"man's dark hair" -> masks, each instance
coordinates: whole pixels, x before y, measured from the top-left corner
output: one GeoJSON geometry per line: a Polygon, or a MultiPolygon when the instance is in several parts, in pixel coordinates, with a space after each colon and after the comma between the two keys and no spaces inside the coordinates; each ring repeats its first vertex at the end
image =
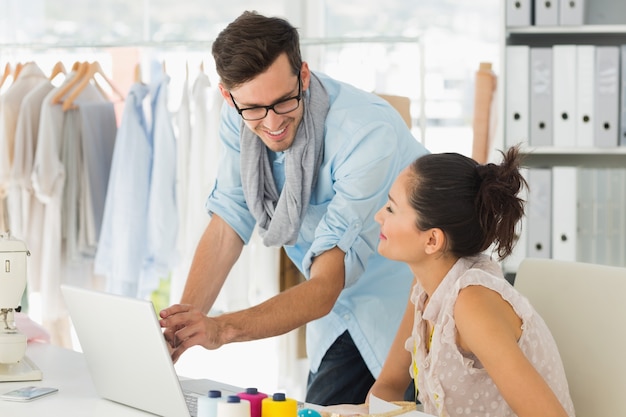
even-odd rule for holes
{"type": "Polygon", "coordinates": [[[300,71],[302,63],[298,31],[287,20],[276,17],[268,17],[261,15],[254,11],[246,11],[232,22],[221,32],[213,43],[212,50],[217,72],[225,88],[230,90],[254,78],[268,69],[282,53],[286,53],[294,75],[300,71]]]}

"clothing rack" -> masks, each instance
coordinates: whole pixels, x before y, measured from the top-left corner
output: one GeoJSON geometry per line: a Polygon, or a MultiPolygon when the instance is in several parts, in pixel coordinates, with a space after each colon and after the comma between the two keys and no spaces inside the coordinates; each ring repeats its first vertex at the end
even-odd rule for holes
{"type": "MultiPolygon", "coordinates": [[[[148,48],[166,50],[180,49],[199,50],[210,50],[213,42],[212,40],[194,40],[190,41],[148,41],[100,43],[73,43],[69,44],[23,43],[0,43],[0,48],[3,52],[3,57],[10,56],[14,53],[22,53],[26,51],[39,52],[48,52],[52,49],[61,50],[94,50],[125,47],[148,48]]],[[[415,44],[418,50],[419,59],[418,78],[419,91],[417,96],[419,101],[419,111],[418,118],[421,143],[426,147],[426,118],[425,107],[426,101],[425,92],[425,60],[424,45],[419,36],[385,36],[345,37],[332,37],[302,38],[300,42],[303,47],[310,46],[317,46],[351,44],[415,44]]]]}

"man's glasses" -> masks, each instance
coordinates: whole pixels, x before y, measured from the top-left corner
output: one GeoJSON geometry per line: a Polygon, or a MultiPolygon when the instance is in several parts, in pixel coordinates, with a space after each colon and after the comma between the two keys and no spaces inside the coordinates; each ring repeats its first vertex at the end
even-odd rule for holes
{"type": "Polygon", "coordinates": [[[231,93],[229,92],[230,96],[237,111],[244,120],[249,121],[256,121],[265,118],[270,110],[279,115],[290,113],[298,108],[300,103],[302,94],[301,77],[299,72],[297,77],[298,79],[298,93],[296,96],[290,97],[280,100],[269,106],[259,106],[244,108],[239,108],[236,103],[231,93]]]}

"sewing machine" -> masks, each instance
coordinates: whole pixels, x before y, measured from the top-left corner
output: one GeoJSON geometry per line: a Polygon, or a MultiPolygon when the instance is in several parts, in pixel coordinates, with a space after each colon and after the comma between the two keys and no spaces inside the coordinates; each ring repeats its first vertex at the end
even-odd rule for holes
{"type": "Polygon", "coordinates": [[[20,311],[20,304],[26,288],[26,261],[29,253],[24,242],[14,239],[9,236],[0,234],[0,381],[14,381],[37,380],[43,379],[41,372],[25,355],[27,343],[27,337],[18,330],[15,324],[15,313],[20,311]]]}

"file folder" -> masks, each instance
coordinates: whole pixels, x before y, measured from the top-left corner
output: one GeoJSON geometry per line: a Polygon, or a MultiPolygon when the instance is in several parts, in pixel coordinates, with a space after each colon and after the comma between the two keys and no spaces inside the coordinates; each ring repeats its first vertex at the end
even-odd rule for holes
{"type": "Polygon", "coordinates": [[[596,236],[596,210],[595,199],[596,169],[592,168],[584,168],[582,167],[578,169],[577,187],[578,202],[577,217],[578,236],[577,243],[578,262],[595,263],[597,259],[596,253],[597,249],[596,236]]]}
{"type": "Polygon", "coordinates": [[[599,168],[595,170],[595,185],[593,193],[594,197],[595,230],[594,230],[596,250],[595,253],[596,259],[592,262],[606,265],[610,264],[610,245],[609,245],[611,230],[611,226],[609,221],[610,211],[610,192],[609,169],[603,168],[599,168]]]}
{"type": "MultiPolygon", "coordinates": [[[[518,237],[511,254],[502,261],[503,269],[505,273],[515,273],[518,269],[520,264],[527,256],[527,235],[528,215],[528,211],[526,211],[526,215],[516,224],[515,232],[518,237]]],[[[528,201],[528,188],[523,188],[518,195],[523,201],[528,201]]],[[[521,168],[520,171],[521,175],[528,181],[528,168],[521,168]]]]}
{"type": "Polygon", "coordinates": [[[553,116],[554,130],[553,143],[555,147],[572,147],[576,146],[576,86],[577,81],[576,68],[577,61],[576,59],[577,45],[553,45],[553,78],[554,83],[553,116]]]}
{"type": "Polygon", "coordinates": [[[528,144],[529,132],[529,124],[530,120],[529,115],[529,64],[530,48],[526,45],[507,46],[506,51],[505,112],[506,110],[505,123],[505,145],[511,146],[521,143],[528,144]]]}
{"type": "Polygon", "coordinates": [[[534,22],[535,26],[555,26],[559,24],[559,1],[553,0],[535,0],[534,7],[534,15],[535,17],[534,22]]]}
{"type": "Polygon", "coordinates": [[[594,146],[594,127],[593,123],[594,117],[594,83],[595,77],[594,73],[595,63],[595,46],[591,45],[577,45],[577,88],[576,131],[577,147],[582,148],[589,148],[594,146]]]}
{"type": "Polygon", "coordinates": [[[532,23],[531,19],[532,15],[532,4],[533,0],[506,0],[506,24],[508,27],[525,26],[530,26],[532,23]]]}
{"type": "Polygon", "coordinates": [[[552,99],[553,89],[552,58],[552,48],[546,47],[532,47],[530,50],[530,129],[529,144],[532,146],[551,146],[553,143],[552,136],[553,132],[552,99]]]}
{"type": "Polygon", "coordinates": [[[604,148],[611,147],[616,147],[618,143],[619,103],[619,85],[620,81],[619,60],[620,46],[596,46],[595,73],[595,102],[594,143],[596,147],[604,148]]]}
{"type": "Polygon", "coordinates": [[[621,93],[620,108],[620,115],[619,142],[619,146],[626,146],[626,44],[620,46],[621,54],[621,66],[620,89],[621,93]]]}
{"type": "Polygon", "coordinates": [[[529,190],[527,206],[527,257],[544,258],[550,258],[552,253],[551,245],[552,241],[552,210],[551,206],[552,198],[552,168],[530,168],[528,174],[529,190]]]}
{"type": "Polygon", "coordinates": [[[555,166],[552,171],[552,258],[560,260],[571,261],[576,261],[577,255],[577,167],[555,166]]]}
{"type": "Polygon", "coordinates": [[[568,26],[575,25],[584,25],[585,5],[585,0],[559,0],[559,21],[560,25],[568,26]]]}

